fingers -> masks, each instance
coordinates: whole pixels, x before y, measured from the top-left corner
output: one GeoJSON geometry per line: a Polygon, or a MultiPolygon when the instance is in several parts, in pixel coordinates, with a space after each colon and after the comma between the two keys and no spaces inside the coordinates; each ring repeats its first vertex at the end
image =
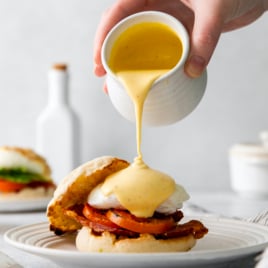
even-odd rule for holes
{"type": "Polygon", "coordinates": [[[95,38],[94,43],[94,52],[93,50],[94,62],[95,66],[94,67],[94,71],[97,76],[102,76],[106,73],[101,60],[101,51],[102,45],[106,36],[112,27],[120,20],[122,16],[123,19],[124,15],[119,11],[117,11],[117,15],[113,15],[113,10],[107,10],[103,15],[100,23],[97,29],[95,38]]]}
{"type": "Polygon", "coordinates": [[[137,1],[129,0],[118,0],[114,5],[103,14],[101,21],[97,29],[95,38],[94,43],[94,49],[93,53],[94,57],[94,71],[97,76],[102,76],[106,73],[103,67],[101,59],[101,48],[105,38],[108,33],[112,28],[116,24],[121,20],[130,15],[140,10],[144,6],[146,1],[141,0],[137,1]]]}
{"type": "Polygon", "coordinates": [[[103,86],[103,89],[104,93],[108,94],[108,90],[106,82],[105,82],[103,86]]]}
{"type": "Polygon", "coordinates": [[[211,1],[205,5],[199,0],[195,0],[193,5],[193,9],[195,14],[195,18],[193,30],[191,34],[191,47],[190,54],[187,61],[185,65],[185,71],[189,76],[193,78],[198,77],[202,74],[208,63],[214,51],[222,31],[223,23],[223,16],[221,13],[219,1],[215,0],[211,1]]]}
{"type": "MultiPolygon", "coordinates": [[[[224,18],[226,11],[224,8],[224,1],[220,0],[207,0],[205,6],[203,0],[181,1],[188,4],[186,5],[191,8],[195,15],[193,30],[190,34],[191,36],[191,51],[188,60],[185,65],[185,72],[191,77],[196,77],[200,76],[206,67],[213,53],[219,38],[222,31],[224,18]]],[[[121,20],[129,15],[144,9],[148,3],[153,3],[159,5],[160,1],[151,1],[151,2],[143,0],[136,1],[130,0],[118,0],[104,15],[98,28],[96,33],[94,47],[94,60],[95,64],[94,71],[97,76],[103,76],[105,73],[101,60],[101,47],[106,36],[113,26],[121,20]]],[[[180,8],[177,12],[183,11],[180,8]]]]}

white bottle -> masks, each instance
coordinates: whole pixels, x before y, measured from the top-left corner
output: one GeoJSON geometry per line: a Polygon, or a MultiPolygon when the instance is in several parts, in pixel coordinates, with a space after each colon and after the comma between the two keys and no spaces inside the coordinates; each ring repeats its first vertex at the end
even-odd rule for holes
{"type": "Polygon", "coordinates": [[[67,65],[63,64],[55,64],[50,70],[48,76],[48,104],[47,106],[38,118],[37,122],[36,145],[36,151],[46,158],[52,170],[52,174],[54,181],[58,184],[61,179],[67,175],[70,171],[76,167],[79,162],[79,123],[76,115],[69,105],[68,96],[69,91],[68,84],[68,78],[67,65]]]}

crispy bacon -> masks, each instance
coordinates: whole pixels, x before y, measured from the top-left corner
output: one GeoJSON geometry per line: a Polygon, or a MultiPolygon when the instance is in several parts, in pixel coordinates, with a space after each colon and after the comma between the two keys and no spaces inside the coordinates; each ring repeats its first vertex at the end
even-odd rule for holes
{"type": "Polygon", "coordinates": [[[156,236],[156,238],[162,239],[166,239],[185,236],[192,234],[193,235],[195,239],[199,239],[203,237],[204,235],[208,233],[208,230],[200,221],[196,220],[192,220],[183,224],[179,224],[174,228],[165,233],[161,234],[156,236]]]}
{"type": "MultiPolygon", "coordinates": [[[[72,207],[64,211],[65,215],[69,216],[78,222],[83,226],[91,228],[95,235],[100,235],[102,232],[107,231],[114,234],[118,236],[122,236],[130,238],[134,238],[139,237],[139,233],[121,227],[110,221],[106,216],[108,210],[102,210],[94,209],[87,204],[85,205],[80,205],[72,207]],[[83,209],[86,207],[87,205],[87,209],[83,209]]],[[[179,225],[179,221],[184,217],[182,211],[178,211],[168,216],[173,218],[177,222],[176,226],[163,233],[159,234],[153,234],[156,239],[168,239],[181,237],[186,236],[192,234],[195,239],[199,239],[203,237],[209,230],[198,220],[193,220],[179,225]]],[[[155,213],[153,217],[159,219],[165,219],[166,215],[159,213],[155,213]]]]}

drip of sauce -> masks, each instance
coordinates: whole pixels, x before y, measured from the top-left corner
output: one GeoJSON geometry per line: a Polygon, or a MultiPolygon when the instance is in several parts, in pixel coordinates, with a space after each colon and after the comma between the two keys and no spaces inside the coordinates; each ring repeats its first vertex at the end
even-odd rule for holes
{"type": "Polygon", "coordinates": [[[174,67],[178,62],[182,53],[182,44],[180,39],[172,29],[162,23],[154,22],[144,22],[132,26],[122,33],[116,41],[112,49],[109,61],[109,66],[123,84],[135,107],[136,129],[137,156],[129,167],[111,175],[106,179],[101,188],[104,195],[115,194],[121,204],[133,214],[138,217],[148,217],[152,216],[157,207],[167,199],[175,190],[175,181],[169,176],[161,172],[148,167],[143,160],[141,149],[142,123],[142,115],[144,103],[154,81],[174,67]]]}

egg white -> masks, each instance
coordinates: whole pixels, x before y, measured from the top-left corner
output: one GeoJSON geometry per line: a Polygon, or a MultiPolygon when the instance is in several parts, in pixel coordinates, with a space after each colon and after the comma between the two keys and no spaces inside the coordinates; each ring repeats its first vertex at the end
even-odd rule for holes
{"type": "MultiPolygon", "coordinates": [[[[117,198],[114,194],[111,194],[107,196],[103,194],[101,188],[102,184],[101,184],[97,186],[90,192],[87,202],[93,207],[100,209],[108,209],[112,208],[121,209],[125,209],[120,203],[117,198]]],[[[178,209],[182,208],[182,206],[183,202],[189,199],[189,196],[183,187],[177,184],[174,193],[157,208],[156,211],[160,213],[169,214],[173,213],[178,209]]]]}

